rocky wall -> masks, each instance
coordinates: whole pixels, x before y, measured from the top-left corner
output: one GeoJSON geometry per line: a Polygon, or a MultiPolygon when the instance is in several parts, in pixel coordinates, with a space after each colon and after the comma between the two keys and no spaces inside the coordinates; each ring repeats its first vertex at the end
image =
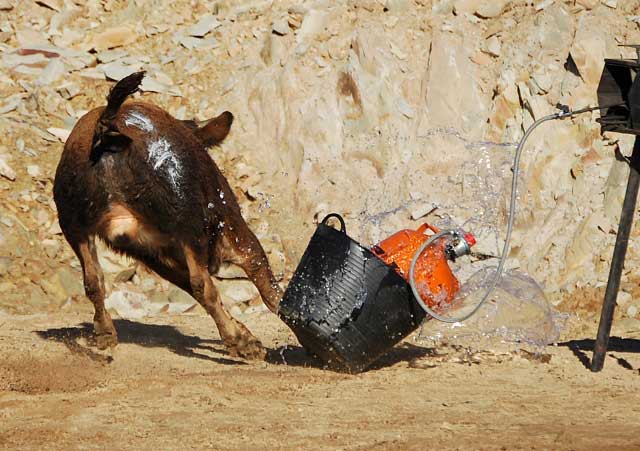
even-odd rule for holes
{"type": "MultiPolygon", "coordinates": [[[[576,108],[593,105],[604,58],[633,57],[636,51],[618,45],[640,42],[640,0],[502,0],[196,1],[0,0],[0,127],[0,203],[0,308],[16,311],[68,308],[83,304],[78,265],[58,229],[50,187],[63,143],[75,121],[87,110],[102,103],[112,81],[142,68],[148,72],[141,98],[163,105],[176,117],[205,119],[227,109],[237,117],[227,142],[210,152],[236,188],[244,214],[263,242],[283,284],[291,274],[318,219],[332,210],[344,214],[350,235],[368,245],[403,227],[417,227],[422,221],[463,225],[480,236],[479,252],[497,257],[505,229],[514,144],[533,121],[555,111],[557,102],[576,108]]],[[[530,273],[556,303],[579,287],[601,287],[605,282],[628,170],[624,157],[630,154],[633,138],[614,134],[602,137],[594,113],[543,125],[530,139],[523,156],[516,226],[508,265],[530,273]]],[[[102,249],[101,257],[115,291],[135,293],[156,301],[167,312],[173,304],[188,303],[181,293],[131,263],[102,249]]],[[[640,304],[638,224],[637,220],[623,281],[625,312],[634,317],[640,304]]],[[[233,267],[224,269],[225,299],[244,308],[257,305],[256,293],[233,267]]]]}

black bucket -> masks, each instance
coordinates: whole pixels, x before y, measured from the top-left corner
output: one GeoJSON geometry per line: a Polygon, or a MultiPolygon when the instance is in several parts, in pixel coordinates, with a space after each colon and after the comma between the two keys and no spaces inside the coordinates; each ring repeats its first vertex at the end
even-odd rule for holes
{"type": "Polygon", "coordinates": [[[362,371],[384,353],[417,328],[426,315],[413,297],[410,287],[400,275],[371,252],[347,236],[344,221],[338,214],[329,214],[318,226],[289,284],[279,307],[279,315],[292,330],[306,350],[316,355],[333,368],[355,372],[362,371]],[[340,232],[326,224],[333,216],[341,222],[340,232]]]}

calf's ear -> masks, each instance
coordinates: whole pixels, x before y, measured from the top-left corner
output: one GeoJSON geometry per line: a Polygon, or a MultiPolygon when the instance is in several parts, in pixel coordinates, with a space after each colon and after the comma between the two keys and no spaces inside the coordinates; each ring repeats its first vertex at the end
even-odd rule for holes
{"type": "Polygon", "coordinates": [[[229,132],[234,118],[231,112],[226,111],[215,118],[209,120],[201,127],[197,128],[195,132],[199,139],[208,147],[218,145],[225,139],[229,132]]]}

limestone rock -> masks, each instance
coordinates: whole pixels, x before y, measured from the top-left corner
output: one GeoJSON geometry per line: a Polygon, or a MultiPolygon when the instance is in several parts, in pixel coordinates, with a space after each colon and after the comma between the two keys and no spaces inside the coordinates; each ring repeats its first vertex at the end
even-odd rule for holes
{"type": "Polygon", "coordinates": [[[50,239],[42,240],[42,246],[44,250],[46,255],[51,259],[56,258],[61,248],[61,243],[57,240],[50,239]]]}
{"type": "Polygon", "coordinates": [[[81,272],[76,273],[62,267],[57,273],[57,277],[60,283],[65,290],[69,296],[80,295],[84,295],[84,291],[81,272]]]}
{"type": "Polygon", "coordinates": [[[502,13],[509,3],[511,3],[511,0],[484,0],[477,6],[474,12],[479,16],[485,18],[492,18],[497,17],[502,14],[502,13]]]}
{"type": "Polygon", "coordinates": [[[50,235],[61,235],[62,233],[60,226],[58,222],[59,221],[54,221],[50,228],[49,228],[47,233],[50,235]]]}
{"type": "Polygon", "coordinates": [[[228,263],[222,263],[218,271],[214,276],[221,279],[246,279],[247,277],[243,269],[238,266],[234,264],[228,263]]]}
{"type": "Polygon", "coordinates": [[[437,33],[432,44],[431,57],[431,65],[427,89],[427,108],[433,120],[431,126],[447,126],[455,124],[468,135],[472,136],[480,132],[480,124],[471,117],[480,117],[486,114],[486,108],[483,97],[480,93],[476,84],[468,81],[474,78],[475,68],[470,62],[467,51],[461,39],[449,34],[437,33]],[[460,116],[453,113],[464,105],[471,110],[468,115],[460,116]]]}
{"type": "Polygon", "coordinates": [[[105,306],[109,312],[116,315],[121,318],[130,319],[138,319],[156,314],[160,312],[162,308],[155,304],[149,301],[145,294],[127,290],[114,290],[105,300],[105,306]]]}
{"type": "Polygon", "coordinates": [[[44,85],[49,85],[59,80],[66,72],[66,68],[64,62],[59,58],[52,58],[49,62],[38,77],[38,83],[44,85]]]}
{"type": "Polygon", "coordinates": [[[274,20],[274,21],[272,25],[272,31],[276,34],[282,36],[288,34],[289,30],[289,25],[288,18],[284,16],[274,20]]]}
{"type": "Polygon", "coordinates": [[[328,13],[322,10],[313,9],[305,16],[301,27],[296,36],[296,41],[300,44],[307,43],[314,38],[317,34],[321,32],[327,24],[329,17],[328,13]]]}
{"type": "Polygon", "coordinates": [[[15,171],[11,168],[6,160],[6,156],[0,155],[0,175],[5,178],[11,181],[15,181],[16,179],[16,175],[15,171]]]}
{"type": "Polygon", "coordinates": [[[84,296],[84,291],[81,273],[75,273],[66,268],[62,268],[47,279],[41,279],[38,281],[40,286],[49,296],[57,302],[61,303],[73,296],[84,296]]]}
{"type": "Polygon", "coordinates": [[[535,5],[535,10],[538,11],[544,10],[546,8],[552,5],[555,1],[556,0],[541,0],[543,1],[538,1],[535,5]]]}
{"type": "Polygon", "coordinates": [[[406,12],[407,11],[414,7],[412,0],[385,0],[385,6],[389,12],[397,14],[406,12]]]}
{"type": "Polygon", "coordinates": [[[624,307],[628,305],[632,302],[632,295],[626,291],[620,290],[617,295],[616,304],[619,306],[624,307]]]}
{"type": "Polygon", "coordinates": [[[122,283],[127,282],[133,279],[136,274],[137,270],[137,266],[132,266],[132,267],[124,269],[116,274],[113,280],[116,283],[122,283]]]}
{"type": "Polygon", "coordinates": [[[0,276],[4,276],[8,275],[11,267],[12,267],[13,263],[12,258],[8,257],[1,256],[0,259],[0,276]]]}
{"type": "Polygon", "coordinates": [[[25,298],[27,305],[34,308],[38,310],[46,309],[49,304],[50,299],[40,286],[34,285],[30,285],[27,289],[25,298]]]}
{"type": "Polygon", "coordinates": [[[199,20],[198,23],[193,26],[189,28],[188,33],[190,36],[199,37],[204,37],[209,33],[222,25],[214,15],[210,14],[202,16],[199,20]]]}
{"type": "Polygon", "coordinates": [[[487,46],[487,50],[492,56],[496,56],[496,57],[500,56],[501,52],[501,43],[497,36],[492,36],[492,37],[488,39],[486,44],[487,46]]]}
{"type": "Polygon", "coordinates": [[[114,274],[129,268],[134,264],[129,258],[114,252],[100,241],[97,242],[98,260],[105,273],[114,274]]]}
{"type": "Polygon", "coordinates": [[[5,114],[13,111],[17,109],[22,105],[23,101],[24,95],[19,94],[17,95],[13,95],[8,97],[4,99],[3,104],[0,108],[0,114],[5,114]]]}
{"type": "Polygon", "coordinates": [[[236,304],[246,302],[259,296],[259,293],[253,284],[247,280],[234,280],[226,279],[218,282],[217,285],[224,303],[227,304],[236,304]]]}
{"type": "Polygon", "coordinates": [[[617,223],[620,214],[628,179],[629,167],[626,162],[615,160],[612,165],[610,172],[605,184],[604,191],[604,202],[603,204],[605,216],[609,218],[614,222],[617,223]]]}
{"type": "Polygon", "coordinates": [[[416,220],[420,219],[427,215],[431,213],[438,208],[437,205],[431,202],[423,202],[418,205],[412,209],[411,214],[411,219],[416,220]]]}
{"type": "Polygon", "coordinates": [[[47,130],[49,133],[57,138],[62,142],[66,142],[66,141],[69,136],[72,130],[55,127],[49,127],[47,130]]]}
{"type": "Polygon", "coordinates": [[[143,81],[140,86],[141,90],[145,91],[161,93],[166,93],[176,97],[182,96],[181,91],[178,87],[168,85],[158,80],[152,76],[147,76],[143,81]]]}
{"type": "Polygon", "coordinates": [[[454,0],[437,0],[433,2],[432,9],[432,13],[442,15],[447,15],[452,13],[454,9],[454,0]]]}
{"type": "Polygon", "coordinates": [[[490,65],[492,61],[490,57],[485,53],[480,51],[476,51],[470,58],[473,62],[479,65],[485,66],[490,65]]]}
{"type": "Polygon", "coordinates": [[[136,41],[139,35],[130,27],[125,25],[109,28],[98,34],[93,37],[91,47],[98,51],[122,47],[130,44],[136,41]]]}
{"type": "Polygon", "coordinates": [[[454,4],[454,9],[457,14],[467,13],[468,14],[474,14],[481,3],[481,0],[456,0],[454,4]]]}
{"type": "Polygon", "coordinates": [[[116,60],[100,66],[100,68],[104,73],[106,77],[114,81],[118,81],[127,76],[133,73],[138,71],[142,68],[142,64],[138,63],[131,65],[125,64],[118,60],[116,60]]]}
{"type": "Polygon", "coordinates": [[[472,250],[476,253],[487,256],[496,257],[500,257],[504,244],[504,240],[499,235],[497,231],[493,229],[481,229],[473,231],[477,241],[477,243],[472,250]]]}
{"type": "Polygon", "coordinates": [[[276,280],[280,281],[284,279],[287,269],[287,260],[286,256],[284,252],[278,249],[271,249],[267,254],[268,260],[272,271],[276,280]]]}
{"type": "Polygon", "coordinates": [[[592,9],[596,7],[600,2],[600,0],[576,0],[576,3],[588,9],[592,9]]]}
{"type": "Polygon", "coordinates": [[[62,8],[62,0],[36,0],[36,3],[51,9],[55,11],[60,11],[62,8]]]}
{"type": "Polygon", "coordinates": [[[572,46],[570,50],[570,54],[582,79],[595,89],[598,85],[604,64],[604,60],[607,55],[611,55],[612,43],[608,42],[609,38],[606,30],[604,30],[600,22],[589,17],[582,17],[579,22],[576,31],[576,35],[572,46]]]}
{"type": "Polygon", "coordinates": [[[169,302],[177,304],[193,305],[197,301],[187,293],[181,289],[174,287],[169,292],[167,298],[169,302]]]}
{"type": "Polygon", "coordinates": [[[156,281],[151,277],[143,277],[140,283],[140,289],[145,293],[147,293],[156,289],[156,281]]]}
{"type": "Polygon", "coordinates": [[[0,293],[4,293],[13,292],[16,290],[16,286],[14,283],[8,282],[0,282],[0,293]]]}
{"type": "Polygon", "coordinates": [[[578,275],[583,279],[590,277],[594,270],[593,261],[597,245],[593,237],[598,236],[597,225],[599,219],[596,215],[592,215],[581,222],[577,229],[573,239],[566,248],[566,259],[567,269],[578,275]]]}
{"type": "Polygon", "coordinates": [[[41,170],[39,166],[37,165],[28,165],[27,167],[27,171],[28,175],[34,178],[36,178],[40,176],[41,174],[41,170]]]}

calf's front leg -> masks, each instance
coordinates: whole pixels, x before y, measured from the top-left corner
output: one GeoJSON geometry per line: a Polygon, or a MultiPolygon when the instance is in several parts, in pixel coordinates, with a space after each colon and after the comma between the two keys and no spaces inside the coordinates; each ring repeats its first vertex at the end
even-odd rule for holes
{"type": "Polygon", "coordinates": [[[208,268],[205,248],[204,246],[197,252],[192,246],[184,245],[184,252],[188,269],[192,295],[205,309],[214,320],[218,328],[219,333],[225,345],[232,355],[248,359],[259,359],[264,360],[266,352],[259,340],[255,338],[245,326],[230,316],[223,307],[218,291],[212,281],[208,268]]]}

